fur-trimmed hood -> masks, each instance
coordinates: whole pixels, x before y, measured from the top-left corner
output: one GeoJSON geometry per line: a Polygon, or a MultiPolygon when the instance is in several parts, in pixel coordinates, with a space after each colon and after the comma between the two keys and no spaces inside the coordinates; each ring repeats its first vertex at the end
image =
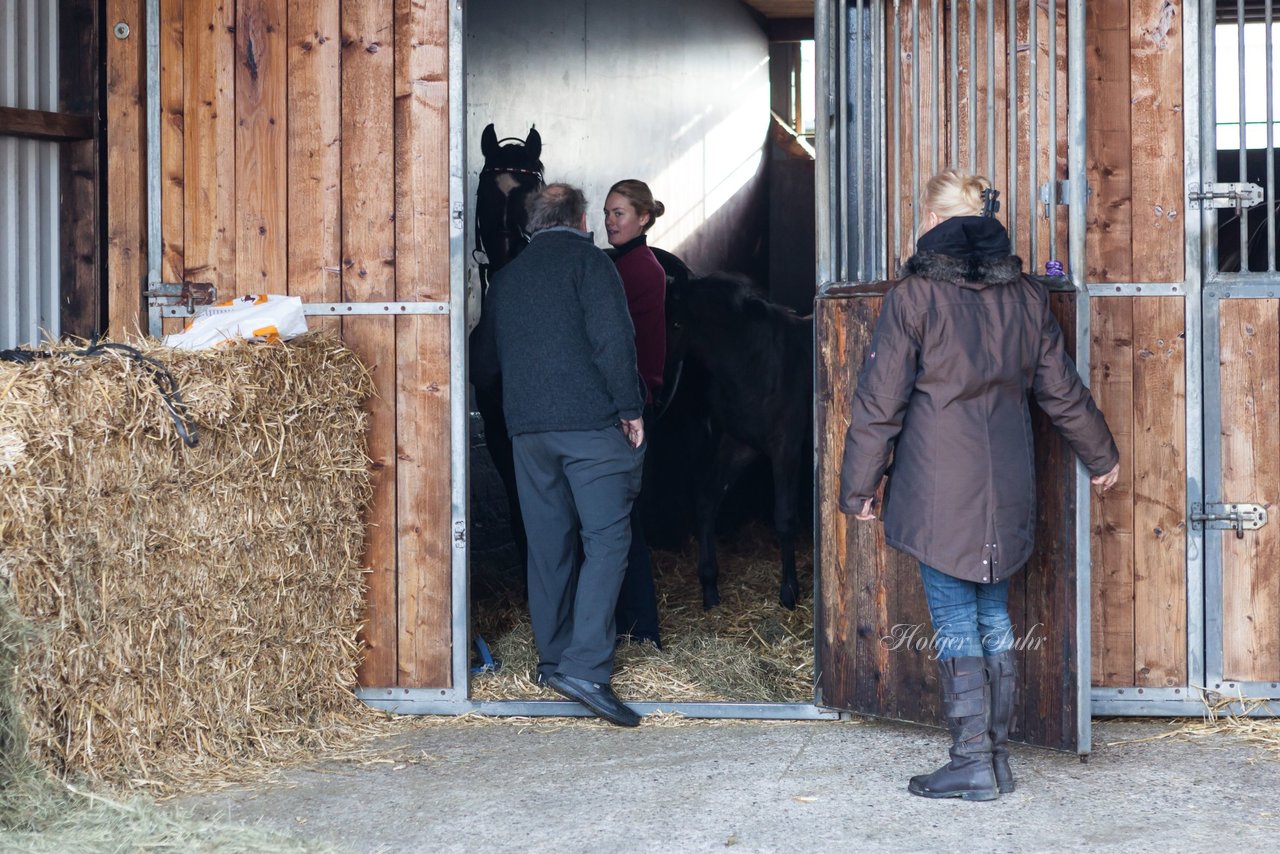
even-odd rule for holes
{"type": "Polygon", "coordinates": [[[908,275],[917,275],[934,281],[947,282],[972,290],[981,290],[992,286],[1008,284],[1019,280],[1022,274],[1022,259],[1014,254],[996,258],[982,257],[959,257],[932,252],[923,251],[915,254],[907,261],[903,271],[908,275]]]}

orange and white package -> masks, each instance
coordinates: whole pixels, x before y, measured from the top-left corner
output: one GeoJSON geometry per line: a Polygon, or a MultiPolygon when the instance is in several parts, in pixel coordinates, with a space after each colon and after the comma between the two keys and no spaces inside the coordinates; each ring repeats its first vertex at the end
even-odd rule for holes
{"type": "Polygon", "coordinates": [[[273,294],[249,294],[200,310],[195,317],[188,321],[183,332],[166,335],[163,343],[175,348],[192,350],[218,346],[234,341],[245,340],[273,343],[287,340],[307,332],[307,325],[302,300],[298,297],[273,294]]]}

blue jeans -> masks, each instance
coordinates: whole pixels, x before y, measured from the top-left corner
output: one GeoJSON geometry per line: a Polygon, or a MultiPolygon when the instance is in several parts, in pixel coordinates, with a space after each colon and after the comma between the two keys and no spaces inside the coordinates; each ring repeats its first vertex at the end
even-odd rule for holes
{"type": "Polygon", "coordinates": [[[921,562],[920,567],[923,584],[933,626],[938,660],[969,656],[994,655],[1013,648],[1012,625],[1008,613],[1009,580],[996,583],[979,583],[952,577],[921,562]]]}

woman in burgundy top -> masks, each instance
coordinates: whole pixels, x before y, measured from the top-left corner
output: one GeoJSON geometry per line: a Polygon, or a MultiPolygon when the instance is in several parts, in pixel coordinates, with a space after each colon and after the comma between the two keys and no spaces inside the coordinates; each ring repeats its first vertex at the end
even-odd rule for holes
{"type": "MultiPolygon", "coordinates": [[[[635,333],[638,368],[646,388],[645,420],[651,420],[653,402],[663,380],[665,360],[665,272],[647,245],[645,234],[665,209],[643,181],[629,179],[613,184],[605,202],[605,225],[613,259],[622,280],[635,333]]],[[[634,502],[631,516],[632,539],[627,568],[616,611],[617,635],[638,642],[649,641],[660,647],[658,616],[650,555],[640,522],[644,491],[642,485],[641,496],[634,502]]]]}

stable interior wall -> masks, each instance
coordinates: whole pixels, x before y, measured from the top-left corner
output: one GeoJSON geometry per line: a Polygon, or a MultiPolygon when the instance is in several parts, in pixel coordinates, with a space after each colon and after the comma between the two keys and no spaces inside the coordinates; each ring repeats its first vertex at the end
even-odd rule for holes
{"type": "Polygon", "coordinates": [[[466,25],[468,198],[473,200],[482,160],[480,134],[491,121],[500,137],[524,138],[532,124],[541,133],[547,181],[565,181],[583,187],[589,202],[589,224],[604,247],[602,208],[609,186],[622,178],[646,180],[667,211],[650,232],[650,244],[676,253],[698,270],[729,269],[763,277],[767,215],[765,173],[769,124],[768,41],[758,21],[738,0],[654,0],[645,3],[609,4],[576,0],[530,3],[520,0],[476,0],[468,4],[466,25]]]}

